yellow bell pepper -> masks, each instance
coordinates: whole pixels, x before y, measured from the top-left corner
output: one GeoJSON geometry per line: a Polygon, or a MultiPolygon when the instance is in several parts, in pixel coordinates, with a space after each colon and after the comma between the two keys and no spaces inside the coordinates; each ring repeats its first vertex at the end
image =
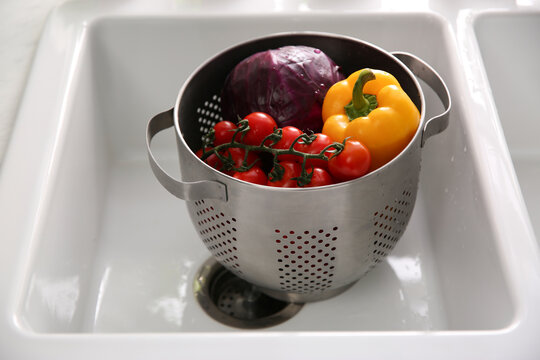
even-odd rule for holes
{"type": "Polygon", "coordinates": [[[410,98],[402,89],[396,78],[392,75],[384,71],[371,69],[362,69],[352,74],[346,79],[335,84],[328,90],[323,103],[322,114],[324,123],[322,132],[332,138],[333,141],[341,142],[348,137],[361,142],[370,150],[372,160],[370,171],[377,169],[391,160],[405,148],[415,134],[420,122],[420,113],[410,98]]]}

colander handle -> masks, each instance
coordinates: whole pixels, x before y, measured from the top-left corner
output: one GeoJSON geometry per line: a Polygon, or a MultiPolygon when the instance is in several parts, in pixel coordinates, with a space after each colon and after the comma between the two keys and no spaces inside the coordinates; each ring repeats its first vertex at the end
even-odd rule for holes
{"type": "Polygon", "coordinates": [[[194,201],[206,199],[217,199],[227,201],[227,195],[226,186],[220,182],[207,180],[203,181],[189,182],[183,182],[175,179],[170,176],[166,172],[157,162],[152,152],[150,147],[152,139],[155,135],[161,131],[169,128],[174,125],[173,108],[155,116],[150,120],[147,126],[147,132],[146,139],[148,156],[152,171],[162,186],[175,196],[181,199],[189,201],[194,201]]]}
{"type": "Polygon", "coordinates": [[[437,72],[427,63],[414,55],[404,52],[392,52],[392,54],[402,62],[411,70],[413,74],[427,83],[434,91],[440,99],[445,108],[444,112],[427,120],[424,126],[421,144],[423,146],[428,138],[441,132],[447,128],[449,121],[449,117],[451,106],[451,99],[449,91],[445,83],[437,72]]]}

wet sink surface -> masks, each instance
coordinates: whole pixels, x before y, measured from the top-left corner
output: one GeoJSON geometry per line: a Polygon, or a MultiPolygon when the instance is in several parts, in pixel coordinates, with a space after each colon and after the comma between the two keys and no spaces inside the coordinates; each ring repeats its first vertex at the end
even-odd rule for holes
{"type": "MultiPolygon", "coordinates": [[[[471,358],[480,350],[488,356],[512,351],[527,355],[531,347],[527,335],[537,326],[521,314],[536,314],[529,301],[540,293],[539,285],[530,282],[538,270],[538,259],[530,250],[530,244],[510,241],[506,226],[522,220],[515,211],[502,223],[491,209],[494,204],[512,202],[511,194],[493,195],[495,185],[486,180],[491,174],[476,161],[480,150],[468,125],[472,120],[466,99],[455,95],[449,129],[428,141],[424,149],[419,194],[410,224],[391,255],[344,294],[330,300],[306,305],[291,320],[264,330],[247,331],[225,326],[208,317],[193,298],[193,279],[209,254],[198,237],[183,203],[166,192],[153,177],[146,158],[144,133],[148,118],[172,106],[182,83],[201,62],[229,45],[267,33],[298,30],[326,31],[354,36],[390,51],[407,51],[419,56],[439,71],[454,95],[466,90],[448,23],[434,14],[310,14],[258,16],[98,16],[67,21],[73,15],[68,8],[54,16],[44,38],[22,108],[11,159],[27,150],[22,139],[33,144],[35,156],[5,162],[9,170],[1,181],[0,194],[11,204],[1,224],[20,247],[16,277],[4,280],[11,290],[6,300],[9,320],[2,330],[11,341],[13,353],[29,356],[36,350],[51,354],[50,344],[59,344],[57,358],[68,357],[75,351],[84,358],[110,358],[107,347],[114,346],[122,357],[145,358],[158,352],[180,358],[207,358],[219,354],[225,358],[247,358],[263,347],[270,350],[260,355],[263,360],[286,354],[314,359],[357,354],[379,358],[393,358],[398,347],[403,358],[430,358],[444,351],[444,358],[471,358]],[[67,35],[64,42],[53,41],[59,32],[67,35]],[[58,78],[53,70],[65,72],[58,78]],[[32,121],[39,115],[43,122],[32,121]]],[[[153,148],[167,169],[178,176],[177,155],[172,131],[157,135],[153,148]]],[[[425,87],[428,117],[441,112],[439,101],[431,90],[425,87]]]]}

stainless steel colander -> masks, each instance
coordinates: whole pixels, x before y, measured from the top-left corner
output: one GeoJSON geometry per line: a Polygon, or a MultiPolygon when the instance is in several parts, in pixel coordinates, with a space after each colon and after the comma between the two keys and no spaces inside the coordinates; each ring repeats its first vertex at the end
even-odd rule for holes
{"type": "Polygon", "coordinates": [[[275,298],[295,302],[307,302],[325,299],[341,293],[353,284],[390,253],[404,232],[414,207],[418,185],[422,148],[427,138],[447,128],[451,99],[445,83],[431,67],[415,56],[405,53],[389,53],[371,44],[349,37],[324,33],[302,32],[276,34],[246,42],[223,51],[201,65],[186,82],[180,91],[174,108],[151,118],[147,130],[147,144],[150,163],[156,177],[165,188],[174,195],[185,200],[193,223],[205,245],[215,258],[229,270],[275,298]],[[341,66],[345,75],[366,67],[384,70],[394,75],[419,109],[421,114],[420,126],[410,144],[391,162],[362,178],[325,187],[292,189],[261,186],[237,180],[214,169],[203,162],[193,153],[201,147],[201,139],[221,118],[219,95],[226,76],[239,61],[256,52],[286,45],[306,45],[321,49],[341,66]],[[175,127],[182,180],[173,179],[157,163],[150,149],[151,138],[158,132],[171,126],[175,127]],[[446,109],[443,113],[426,121],[424,95],[415,75],[430,85],[440,98],[446,109]]]}

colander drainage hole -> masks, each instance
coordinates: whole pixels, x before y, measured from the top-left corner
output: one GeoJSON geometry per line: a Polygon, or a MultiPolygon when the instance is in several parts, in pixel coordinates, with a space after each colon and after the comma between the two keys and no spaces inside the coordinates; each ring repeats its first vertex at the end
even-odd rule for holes
{"type": "Polygon", "coordinates": [[[223,324],[237,328],[250,329],[264,328],[279,324],[291,318],[302,308],[303,304],[290,303],[275,299],[264,294],[255,286],[233,274],[212,258],[203,264],[194,281],[194,289],[195,295],[200,305],[209,316],[223,324]]]}

